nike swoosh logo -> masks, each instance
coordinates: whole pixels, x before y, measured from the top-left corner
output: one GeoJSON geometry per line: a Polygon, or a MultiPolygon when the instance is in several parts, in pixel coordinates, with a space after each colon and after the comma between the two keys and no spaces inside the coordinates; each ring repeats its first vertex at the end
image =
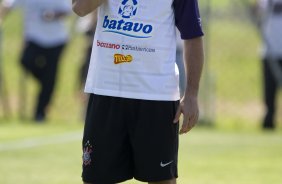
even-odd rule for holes
{"type": "Polygon", "coordinates": [[[171,162],[163,163],[161,161],[160,165],[161,167],[165,167],[173,162],[174,161],[169,161],[171,162]]]}

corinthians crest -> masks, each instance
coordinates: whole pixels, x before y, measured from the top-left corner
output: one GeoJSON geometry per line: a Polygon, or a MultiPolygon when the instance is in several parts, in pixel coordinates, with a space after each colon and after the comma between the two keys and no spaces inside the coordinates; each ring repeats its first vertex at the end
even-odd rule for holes
{"type": "Polygon", "coordinates": [[[85,166],[90,165],[92,161],[91,158],[91,154],[93,151],[93,149],[92,144],[91,146],[89,139],[85,144],[83,150],[83,165],[85,166]]]}
{"type": "Polygon", "coordinates": [[[137,11],[137,7],[138,3],[137,0],[122,0],[121,4],[119,8],[118,14],[122,16],[122,18],[131,18],[131,17],[136,15],[137,11]]]}

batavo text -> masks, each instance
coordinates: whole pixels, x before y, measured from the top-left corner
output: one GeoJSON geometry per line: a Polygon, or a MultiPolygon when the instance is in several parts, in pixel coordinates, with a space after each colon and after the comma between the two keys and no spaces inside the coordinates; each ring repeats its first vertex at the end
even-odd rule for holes
{"type": "Polygon", "coordinates": [[[147,25],[142,24],[144,23],[132,22],[129,21],[127,22],[122,19],[120,20],[112,20],[107,17],[109,16],[105,16],[103,24],[103,28],[110,30],[114,30],[118,31],[122,30],[125,31],[132,32],[132,31],[136,33],[142,32],[147,35],[151,33],[153,30],[153,29],[152,25],[147,24],[147,25]]]}

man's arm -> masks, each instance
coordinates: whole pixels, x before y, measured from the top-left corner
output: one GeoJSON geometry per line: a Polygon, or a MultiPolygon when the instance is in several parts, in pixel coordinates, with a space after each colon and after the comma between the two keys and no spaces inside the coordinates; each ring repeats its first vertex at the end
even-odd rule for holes
{"type": "Polygon", "coordinates": [[[187,40],[184,41],[184,55],[186,74],[187,83],[187,87],[184,95],[180,102],[180,104],[176,114],[174,122],[178,122],[182,113],[183,115],[183,123],[180,132],[180,134],[186,133],[194,127],[198,120],[199,115],[198,98],[198,93],[200,81],[204,60],[203,41],[201,36],[196,38],[187,40]]]}
{"type": "Polygon", "coordinates": [[[46,21],[55,21],[59,19],[62,19],[66,17],[70,14],[68,11],[61,11],[45,10],[47,11],[43,11],[42,14],[42,18],[46,21]]]}
{"type": "Polygon", "coordinates": [[[92,12],[93,11],[104,2],[107,0],[72,0],[72,8],[73,10],[77,15],[82,17],[92,12]]]}
{"type": "Polygon", "coordinates": [[[0,27],[2,27],[2,25],[3,21],[9,12],[10,12],[11,8],[7,7],[2,4],[0,4],[0,27]]]}
{"type": "Polygon", "coordinates": [[[259,29],[260,28],[263,20],[263,12],[264,14],[263,10],[266,5],[265,2],[268,2],[264,0],[256,0],[255,2],[251,3],[247,3],[245,4],[249,4],[250,14],[252,20],[256,25],[259,29]]]}

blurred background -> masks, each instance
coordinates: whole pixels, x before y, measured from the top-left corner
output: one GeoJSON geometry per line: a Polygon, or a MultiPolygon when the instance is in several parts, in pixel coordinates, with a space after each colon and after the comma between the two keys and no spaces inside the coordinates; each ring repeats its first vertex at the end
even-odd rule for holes
{"type": "MultiPolygon", "coordinates": [[[[199,126],[187,135],[181,137],[179,165],[179,184],[263,184],[267,183],[276,184],[282,183],[281,173],[282,169],[282,100],[281,87],[278,91],[276,103],[275,130],[263,131],[261,127],[265,109],[263,101],[262,38],[257,26],[252,16],[252,0],[199,0],[205,37],[206,62],[201,83],[200,96],[200,106],[201,114],[199,126]]],[[[22,34],[23,24],[20,11],[16,10],[12,12],[3,23],[0,40],[0,70],[1,74],[0,123],[0,184],[10,184],[18,182],[29,184],[37,183],[68,184],[80,182],[81,163],[80,140],[82,135],[85,104],[81,95],[82,90],[79,81],[79,70],[85,53],[86,43],[84,34],[76,30],[76,15],[70,15],[67,23],[71,33],[71,37],[65,49],[59,68],[57,82],[53,100],[48,110],[49,113],[47,123],[36,123],[32,121],[32,114],[34,106],[34,97],[38,89],[38,84],[32,77],[23,76],[19,61],[22,45],[22,34]],[[23,88],[23,79],[25,84],[23,88]]],[[[132,180],[127,184],[135,184],[140,183],[132,180]]]]}

